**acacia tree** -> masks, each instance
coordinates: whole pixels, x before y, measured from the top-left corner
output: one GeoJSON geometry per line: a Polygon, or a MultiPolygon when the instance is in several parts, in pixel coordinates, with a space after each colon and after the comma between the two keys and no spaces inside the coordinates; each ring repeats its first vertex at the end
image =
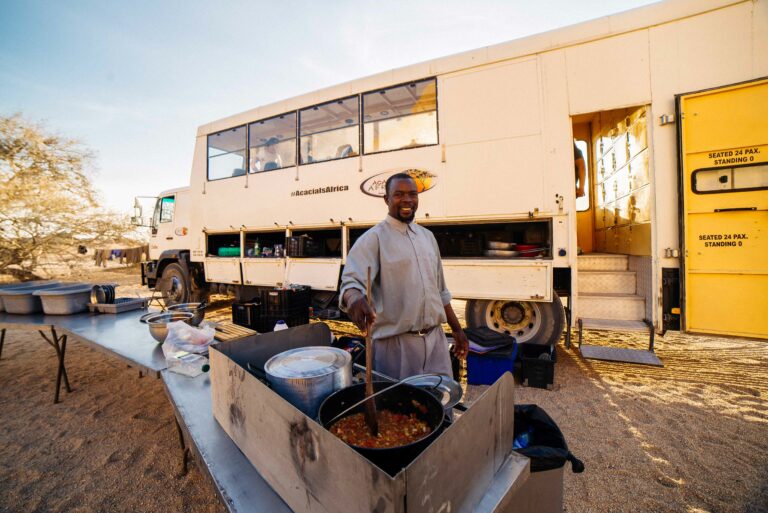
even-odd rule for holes
{"type": "Polygon", "coordinates": [[[127,217],[121,217],[99,208],[88,170],[92,160],[92,154],[76,140],[64,138],[49,132],[44,127],[25,120],[19,113],[8,117],[0,117],[0,274],[9,274],[21,280],[40,278],[41,267],[44,262],[68,263],[74,260],[79,245],[94,245],[123,240],[131,230],[127,217]]]}

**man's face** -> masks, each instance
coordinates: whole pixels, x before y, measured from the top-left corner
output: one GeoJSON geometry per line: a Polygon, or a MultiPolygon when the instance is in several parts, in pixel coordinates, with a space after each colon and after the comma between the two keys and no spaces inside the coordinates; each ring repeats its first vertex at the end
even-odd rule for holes
{"type": "Polygon", "coordinates": [[[416,183],[411,179],[395,179],[390,184],[390,189],[387,193],[384,198],[388,206],[388,211],[389,215],[405,223],[410,223],[414,218],[418,205],[418,195],[416,183]]]}

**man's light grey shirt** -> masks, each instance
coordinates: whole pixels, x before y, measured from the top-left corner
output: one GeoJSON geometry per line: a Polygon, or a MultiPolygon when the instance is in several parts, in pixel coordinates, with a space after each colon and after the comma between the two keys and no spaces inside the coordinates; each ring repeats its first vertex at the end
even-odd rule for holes
{"type": "Polygon", "coordinates": [[[373,337],[378,339],[435,326],[446,322],[444,306],[450,302],[451,294],[446,288],[441,259],[436,240],[429,230],[413,223],[404,223],[388,215],[385,220],[370,229],[358,239],[348,254],[342,277],[340,304],[343,309],[342,298],[347,289],[356,288],[365,293],[368,267],[371,266],[372,296],[377,317],[373,331],[373,337]]]}

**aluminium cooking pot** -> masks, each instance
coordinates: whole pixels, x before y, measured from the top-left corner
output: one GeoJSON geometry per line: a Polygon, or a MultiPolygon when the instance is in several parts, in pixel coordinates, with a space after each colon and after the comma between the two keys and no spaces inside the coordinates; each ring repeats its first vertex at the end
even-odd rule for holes
{"type": "Polygon", "coordinates": [[[352,380],[351,356],[347,351],[329,346],[310,346],[292,349],[279,353],[268,360],[263,367],[271,389],[311,418],[316,418],[320,405],[330,394],[351,384],[352,380]]]}
{"type": "Polygon", "coordinates": [[[174,305],[168,306],[167,310],[171,312],[180,311],[193,313],[193,318],[188,322],[193,326],[198,326],[203,321],[205,314],[205,309],[207,305],[206,301],[201,302],[179,303],[174,305]]]}
{"type": "MultiPolygon", "coordinates": [[[[367,448],[350,445],[356,451],[393,477],[402,469],[408,466],[443,431],[444,411],[441,402],[434,396],[424,389],[406,384],[399,384],[375,398],[378,410],[387,409],[393,412],[409,415],[413,412],[431,428],[431,432],[415,442],[401,446],[389,448],[367,448]]],[[[318,420],[326,429],[330,428],[329,424],[338,415],[365,397],[365,382],[344,388],[332,394],[320,405],[318,420]]],[[[393,385],[389,382],[373,382],[375,392],[393,385]]],[[[366,411],[364,402],[349,412],[349,415],[366,411]]]]}

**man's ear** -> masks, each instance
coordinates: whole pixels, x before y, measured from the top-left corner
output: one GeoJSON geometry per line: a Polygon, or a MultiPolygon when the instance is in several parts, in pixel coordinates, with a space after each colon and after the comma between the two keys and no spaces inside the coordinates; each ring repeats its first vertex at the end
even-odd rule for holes
{"type": "Polygon", "coordinates": [[[388,196],[386,193],[383,197],[383,198],[385,202],[385,204],[388,204],[388,196]]]}

